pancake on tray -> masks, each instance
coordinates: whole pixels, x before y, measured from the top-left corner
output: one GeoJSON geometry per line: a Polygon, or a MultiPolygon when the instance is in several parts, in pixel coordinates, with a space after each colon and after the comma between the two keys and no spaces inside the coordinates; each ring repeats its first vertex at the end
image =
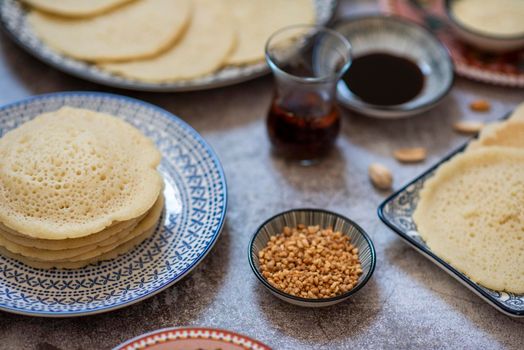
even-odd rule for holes
{"type": "Polygon", "coordinates": [[[518,105],[511,115],[509,119],[510,120],[514,121],[517,120],[524,121],[524,103],[520,103],[522,104],[518,105]]]}
{"type": "Polygon", "coordinates": [[[153,233],[163,209],[163,181],[156,168],[159,164],[161,156],[153,143],[134,127],[120,119],[107,114],[76,108],[64,107],[56,111],[42,114],[4,135],[0,140],[0,197],[0,249],[4,254],[36,267],[76,268],[101,260],[111,258],[134,247],[153,233]]]}
{"type": "Polygon", "coordinates": [[[517,119],[513,120],[509,120],[490,124],[483,128],[479,135],[478,139],[470,142],[467,149],[468,151],[480,148],[481,147],[498,146],[516,148],[524,149],[524,119],[523,121],[517,119]]]}
{"type": "Polygon", "coordinates": [[[488,288],[516,293],[524,293],[524,122],[520,119],[524,110],[521,105],[508,120],[488,125],[481,132],[477,140],[472,141],[464,153],[456,156],[438,168],[434,176],[426,181],[420,193],[420,199],[413,216],[418,232],[432,251],[476,282],[488,288]]]}

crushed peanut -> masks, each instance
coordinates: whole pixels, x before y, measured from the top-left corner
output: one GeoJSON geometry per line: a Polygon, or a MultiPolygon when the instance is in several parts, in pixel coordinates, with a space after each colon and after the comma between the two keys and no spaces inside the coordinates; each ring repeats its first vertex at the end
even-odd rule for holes
{"type": "Polygon", "coordinates": [[[294,296],[317,299],[333,297],[344,293],[352,289],[357,283],[362,271],[357,248],[352,245],[348,236],[339,232],[334,232],[332,228],[322,229],[318,226],[312,226],[298,225],[297,228],[284,227],[283,232],[271,237],[266,246],[258,254],[261,272],[264,278],[274,287],[294,296]]]}

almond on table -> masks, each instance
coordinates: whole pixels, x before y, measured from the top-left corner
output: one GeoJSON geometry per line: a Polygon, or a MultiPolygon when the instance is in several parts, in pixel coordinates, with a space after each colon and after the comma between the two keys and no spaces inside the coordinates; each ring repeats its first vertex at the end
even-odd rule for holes
{"type": "Polygon", "coordinates": [[[481,112],[485,112],[490,110],[491,108],[491,106],[489,102],[485,100],[481,99],[479,99],[470,103],[470,109],[474,111],[481,112]]]}
{"type": "Polygon", "coordinates": [[[460,133],[467,134],[475,134],[481,131],[485,124],[481,122],[473,121],[460,121],[453,124],[453,126],[454,130],[460,133]]]}
{"type": "Polygon", "coordinates": [[[376,188],[383,190],[391,189],[393,181],[393,177],[391,172],[388,168],[381,164],[377,163],[372,163],[368,169],[368,173],[371,181],[376,188]]]}
{"type": "Polygon", "coordinates": [[[398,149],[393,152],[394,158],[403,163],[412,163],[421,162],[425,160],[427,156],[427,152],[425,148],[421,147],[416,147],[412,148],[402,148],[398,149]]]}

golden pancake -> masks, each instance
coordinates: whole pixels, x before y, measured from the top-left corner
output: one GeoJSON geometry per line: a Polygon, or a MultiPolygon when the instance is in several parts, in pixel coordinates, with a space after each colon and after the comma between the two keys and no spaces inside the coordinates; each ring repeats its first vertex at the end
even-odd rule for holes
{"type": "Polygon", "coordinates": [[[73,17],[87,17],[100,14],[108,11],[118,6],[133,0],[91,0],[87,1],[77,0],[23,0],[23,2],[42,11],[57,15],[73,17]]]}
{"type": "Polygon", "coordinates": [[[483,128],[479,135],[478,139],[471,142],[468,146],[467,150],[473,150],[482,147],[498,146],[505,147],[510,147],[520,149],[524,149],[524,120],[522,121],[516,119],[490,124],[483,128]]]}
{"type": "Polygon", "coordinates": [[[145,218],[130,228],[123,230],[117,234],[103,241],[96,243],[72,249],[54,250],[50,250],[26,247],[17,244],[0,235],[0,245],[13,253],[22,255],[40,261],[54,261],[83,260],[94,257],[111,250],[118,246],[148,230],[151,226],[155,225],[162,212],[164,201],[161,195],[155,204],[145,217],[145,218]]]}
{"type": "Polygon", "coordinates": [[[191,2],[187,0],[141,0],[128,3],[114,10],[94,17],[74,19],[56,16],[36,11],[32,11],[28,14],[27,19],[29,24],[40,39],[55,50],[75,58],[91,61],[117,61],[150,57],[160,53],[170,47],[182,34],[190,20],[191,12],[191,2]]]}
{"type": "Polygon", "coordinates": [[[85,246],[107,240],[107,239],[119,234],[123,231],[132,229],[137,225],[139,221],[143,219],[147,213],[146,213],[137,218],[117,223],[99,232],[86,236],[78,238],[58,240],[35,239],[20,234],[15,231],[9,229],[2,225],[0,225],[0,235],[10,241],[22,246],[41,249],[56,250],[71,249],[85,246]]]}
{"type": "Polygon", "coordinates": [[[486,35],[504,37],[520,36],[524,34],[524,1],[520,0],[504,0],[490,1],[468,0],[455,0],[450,3],[453,17],[464,26],[473,31],[479,33],[486,35]]]}
{"type": "Polygon", "coordinates": [[[516,107],[509,118],[509,120],[516,121],[514,120],[524,121],[524,103],[521,103],[516,107]]]}
{"type": "Polygon", "coordinates": [[[234,0],[225,0],[225,5],[230,9],[232,13],[237,34],[237,46],[225,63],[237,65],[247,64],[263,60],[265,44],[271,35],[276,31],[286,26],[297,24],[313,24],[315,20],[315,12],[312,0],[262,0],[256,1],[234,0]]]}
{"type": "Polygon", "coordinates": [[[42,269],[58,268],[63,269],[71,269],[80,268],[100,261],[112,259],[131,250],[133,248],[141,243],[152,235],[155,231],[156,226],[145,232],[141,235],[125,243],[111,251],[98,256],[89,260],[72,262],[48,262],[36,261],[31,259],[11,252],[0,246],[0,254],[4,255],[10,258],[15,259],[29,266],[42,269]]]}
{"type": "Polygon", "coordinates": [[[524,151],[507,147],[484,147],[461,154],[440,166],[434,176],[427,181],[420,193],[420,199],[413,216],[419,233],[431,250],[474,281],[488,288],[524,294],[524,151]]]}
{"type": "Polygon", "coordinates": [[[194,0],[194,14],[188,29],[181,39],[172,47],[165,52],[155,57],[143,60],[136,60],[125,62],[101,64],[102,68],[129,78],[152,82],[163,82],[196,78],[212,72],[221,67],[234,47],[236,41],[232,21],[228,12],[221,1],[213,0],[194,0]]]}
{"type": "Polygon", "coordinates": [[[120,119],[106,114],[76,108],[64,107],[57,111],[43,114],[4,135],[0,140],[0,195],[0,222],[5,226],[28,237],[50,240],[84,237],[101,231],[117,222],[135,219],[148,211],[159,197],[163,181],[156,169],[160,161],[160,154],[152,142],[141,134],[137,129],[120,119]]]}

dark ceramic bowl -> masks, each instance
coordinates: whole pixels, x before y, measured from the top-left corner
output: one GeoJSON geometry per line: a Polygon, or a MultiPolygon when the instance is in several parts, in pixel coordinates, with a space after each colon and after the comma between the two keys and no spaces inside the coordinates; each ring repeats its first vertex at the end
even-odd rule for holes
{"type": "Polygon", "coordinates": [[[264,222],[256,231],[252,238],[249,246],[248,257],[250,265],[255,275],[262,284],[265,287],[274,295],[280,299],[295,305],[310,307],[323,307],[333,305],[346,300],[362,288],[368,281],[371,277],[374,271],[376,262],[376,256],[374,246],[370,238],[361,227],[351,220],[343,216],[336,213],[320,209],[294,209],[276,215],[264,222]],[[341,233],[349,236],[353,245],[359,249],[359,256],[363,272],[355,286],[346,293],[330,298],[314,299],[298,297],[284,292],[272,286],[261,274],[259,263],[258,252],[265,247],[272,236],[281,232],[285,226],[292,227],[297,227],[300,223],[308,226],[319,225],[321,228],[332,227],[334,231],[340,231],[341,233]]]}

